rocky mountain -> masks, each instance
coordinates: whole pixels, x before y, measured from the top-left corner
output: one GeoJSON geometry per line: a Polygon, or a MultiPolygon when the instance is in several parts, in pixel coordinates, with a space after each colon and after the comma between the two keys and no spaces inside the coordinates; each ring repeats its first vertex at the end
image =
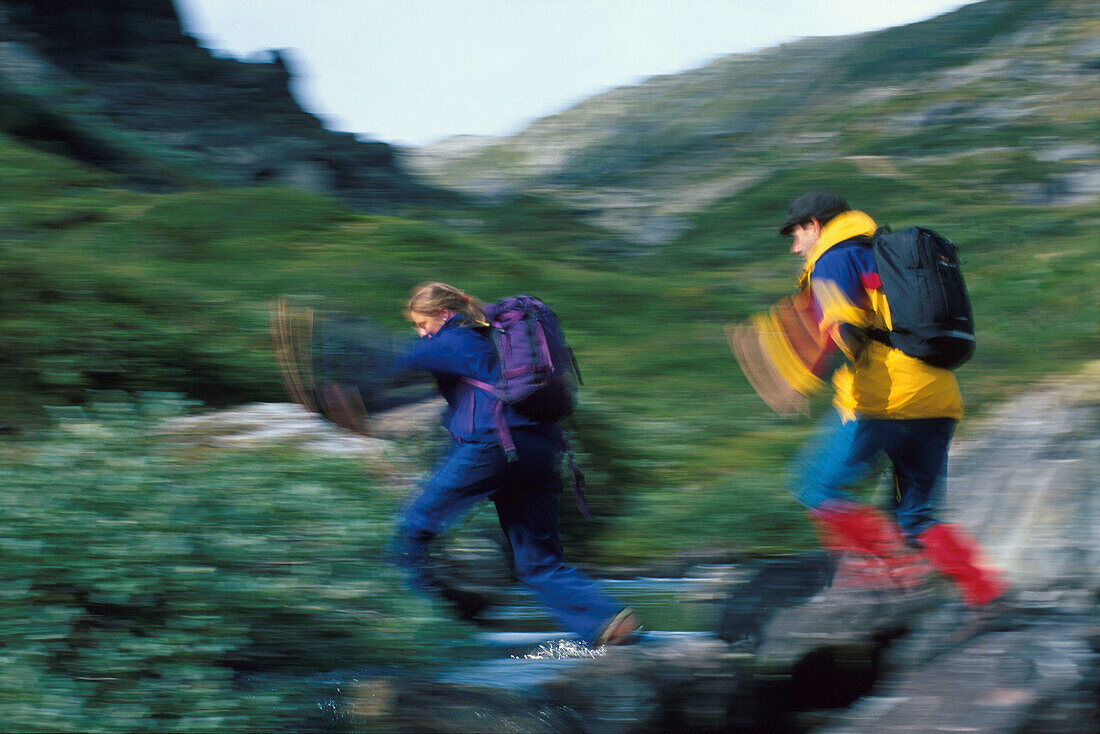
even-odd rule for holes
{"type": "Polygon", "coordinates": [[[358,141],[353,135],[325,130],[320,120],[302,110],[290,92],[292,65],[281,52],[250,63],[216,57],[183,32],[172,0],[7,0],[0,7],[0,131],[19,141],[122,174],[145,189],[164,190],[196,183],[245,184],[256,182],[282,183],[313,191],[335,194],[365,210],[387,210],[403,202],[438,200],[445,195],[418,182],[403,169],[389,144],[358,141]]]}
{"type": "Polygon", "coordinates": [[[843,160],[870,176],[903,180],[938,174],[951,162],[985,173],[973,184],[1007,194],[1014,202],[1032,204],[1089,202],[1100,196],[1100,151],[1096,110],[1100,107],[1100,5],[1093,0],[986,0],[924,22],[876,32],[840,37],[810,38],[755,53],[727,56],[699,69],[615,89],[534,124],[512,138],[458,138],[412,153],[409,165],[435,183],[482,196],[499,197],[521,192],[545,195],[589,212],[597,223],[625,232],[641,243],[671,242],[691,228],[694,215],[738,196],[782,172],[843,160]]]}

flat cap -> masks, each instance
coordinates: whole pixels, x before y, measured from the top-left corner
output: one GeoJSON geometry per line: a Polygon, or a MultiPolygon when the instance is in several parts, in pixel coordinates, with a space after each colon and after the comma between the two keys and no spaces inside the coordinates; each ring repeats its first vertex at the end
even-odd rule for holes
{"type": "Polygon", "coordinates": [[[849,204],[839,196],[829,191],[810,191],[796,198],[788,208],[786,218],[779,232],[782,235],[788,235],[791,228],[795,225],[813,218],[824,224],[837,215],[850,209],[849,204]]]}

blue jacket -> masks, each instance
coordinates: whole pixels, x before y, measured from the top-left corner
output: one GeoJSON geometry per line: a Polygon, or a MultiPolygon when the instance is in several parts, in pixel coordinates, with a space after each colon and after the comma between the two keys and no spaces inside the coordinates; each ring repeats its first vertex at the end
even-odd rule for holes
{"type": "MultiPolygon", "coordinates": [[[[422,370],[430,372],[435,377],[440,392],[447,402],[449,410],[443,421],[451,433],[458,440],[488,443],[500,443],[495,419],[496,411],[500,401],[486,391],[463,382],[460,378],[467,377],[491,385],[497,384],[499,377],[499,361],[493,341],[484,329],[467,327],[465,317],[457,315],[450,318],[434,336],[423,338],[414,348],[397,358],[395,365],[400,370],[422,370]]],[[[503,405],[503,415],[509,427],[529,427],[547,435],[557,435],[557,424],[540,423],[524,416],[508,405],[503,405]]]]}

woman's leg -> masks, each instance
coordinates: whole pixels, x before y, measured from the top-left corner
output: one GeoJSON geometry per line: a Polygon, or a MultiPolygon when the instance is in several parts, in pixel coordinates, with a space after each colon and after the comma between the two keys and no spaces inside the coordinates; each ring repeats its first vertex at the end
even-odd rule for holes
{"type": "Polygon", "coordinates": [[[410,584],[419,591],[438,593],[443,592],[428,560],[428,549],[431,541],[467,512],[478,502],[488,497],[499,488],[501,474],[506,463],[503,451],[494,444],[460,443],[451,450],[413,501],[408,505],[391,546],[393,562],[407,571],[410,584]]]}
{"type": "Polygon", "coordinates": [[[608,595],[589,577],[565,563],[558,533],[558,515],[561,487],[559,441],[516,429],[513,434],[520,458],[506,467],[504,488],[494,497],[501,525],[511,545],[516,576],[529,587],[564,626],[590,643],[595,642],[608,624],[625,606],[608,595]]]}

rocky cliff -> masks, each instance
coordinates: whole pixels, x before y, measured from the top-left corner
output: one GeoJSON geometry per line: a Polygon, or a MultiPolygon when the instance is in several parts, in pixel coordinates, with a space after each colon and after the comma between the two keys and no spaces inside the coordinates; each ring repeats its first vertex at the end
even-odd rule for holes
{"type": "Polygon", "coordinates": [[[219,184],[280,183],[323,193],[334,193],[365,210],[388,210],[404,202],[438,200],[443,194],[419,183],[402,169],[389,144],[357,141],[352,135],[326,131],[319,120],[301,109],[290,91],[293,63],[284,53],[273,52],[270,59],[247,63],[214,57],[183,32],[172,0],[5,0],[0,10],[0,130],[18,140],[116,172],[145,188],[164,189],[206,182],[219,184]]]}

